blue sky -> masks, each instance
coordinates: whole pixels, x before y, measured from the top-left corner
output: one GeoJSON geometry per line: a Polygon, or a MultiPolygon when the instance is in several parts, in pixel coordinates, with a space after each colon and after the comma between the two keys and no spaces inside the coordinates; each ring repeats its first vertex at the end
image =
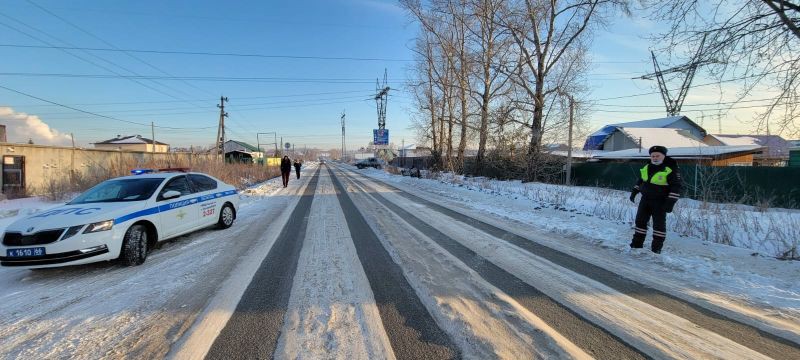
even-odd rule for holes
{"type": "MultiPolygon", "coordinates": [[[[368,0],[210,2],[206,1],[74,1],[32,0],[47,12],[24,0],[0,0],[0,45],[24,45],[224,53],[349,58],[336,60],[324,59],[245,57],[42,49],[0,46],[0,86],[87,111],[142,124],[156,123],[156,139],[177,146],[213,144],[218,116],[216,105],[221,94],[228,97],[228,137],[256,144],[256,132],[277,132],[287,143],[337,149],[341,144],[339,116],[346,110],[348,149],[365,146],[378,122],[374,97],[375,81],[387,69],[391,91],[386,119],[392,142],[414,143],[414,132],[410,130],[411,106],[409,96],[401,90],[412,55],[410,50],[417,28],[394,1],[368,0]],[[104,78],[91,78],[82,75],[116,75],[143,76],[220,77],[228,81],[104,78]],[[19,76],[23,73],[62,74],[58,76],[19,76]]],[[[629,78],[651,71],[647,42],[639,36],[656,28],[648,21],[625,19],[598,33],[591,53],[596,62],[589,77],[593,91],[590,98],[597,99],[654,92],[655,83],[629,78]]],[[[33,115],[62,135],[73,133],[78,143],[84,145],[122,134],[140,134],[150,137],[150,127],[97,117],[55,106],[0,88],[0,107],[11,107],[14,116],[33,115]]],[[[597,111],[589,115],[590,129],[606,123],[663,116],[661,97],[653,94],[616,100],[598,100],[597,111]],[[653,105],[649,108],[614,107],[632,105],[653,105]]],[[[718,89],[701,88],[690,93],[686,105],[720,99],[718,89]]],[[[723,132],[747,131],[735,118],[748,118],[748,114],[726,116],[723,132]]],[[[694,118],[700,118],[700,112],[686,112],[694,118]]],[[[694,84],[705,82],[699,77],[694,84]]]]}

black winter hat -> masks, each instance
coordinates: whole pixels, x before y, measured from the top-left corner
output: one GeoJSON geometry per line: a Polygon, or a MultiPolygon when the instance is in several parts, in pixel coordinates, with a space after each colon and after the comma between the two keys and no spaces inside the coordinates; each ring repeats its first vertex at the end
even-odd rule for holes
{"type": "Polygon", "coordinates": [[[656,145],[649,148],[649,154],[651,154],[654,152],[659,152],[665,155],[667,155],[667,153],[668,149],[666,147],[658,145],[656,145]]]}

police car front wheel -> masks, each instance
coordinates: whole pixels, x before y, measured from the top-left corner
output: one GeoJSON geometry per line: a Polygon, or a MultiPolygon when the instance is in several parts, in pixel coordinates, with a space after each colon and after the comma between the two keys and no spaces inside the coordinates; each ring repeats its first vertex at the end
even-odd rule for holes
{"type": "Polygon", "coordinates": [[[217,226],[220,229],[226,229],[232,226],[233,222],[235,218],[235,214],[232,206],[226,203],[221,210],[217,226]]]}
{"type": "Polygon", "coordinates": [[[124,237],[122,251],[120,259],[124,265],[131,266],[139,265],[145,262],[148,251],[148,235],[146,227],[140,224],[135,224],[129,228],[124,237]]]}

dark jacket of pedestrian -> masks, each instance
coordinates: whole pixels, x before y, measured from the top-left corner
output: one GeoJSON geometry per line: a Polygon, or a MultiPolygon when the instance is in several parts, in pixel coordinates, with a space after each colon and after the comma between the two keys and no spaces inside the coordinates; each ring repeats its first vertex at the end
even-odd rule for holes
{"type": "Polygon", "coordinates": [[[666,236],[666,214],[672,212],[675,205],[680,196],[682,181],[676,161],[670,157],[666,156],[668,149],[662,146],[654,146],[649,149],[651,157],[650,162],[640,169],[636,184],[632,190],[630,200],[635,203],[636,194],[642,194],[636,214],[634,235],[630,247],[635,248],[642,248],[647,232],[649,219],[653,219],[653,240],[651,246],[651,250],[656,253],[661,253],[666,236]]]}
{"type": "Polygon", "coordinates": [[[295,159],[294,164],[293,163],[296,173],[297,179],[299,179],[300,175],[301,167],[302,165],[300,161],[295,159]]]}
{"type": "Polygon", "coordinates": [[[280,168],[282,172],[286,173],[290,173],[292,168],[292,163],[288,156],[284,156],[281,162],[280,168]]]}
{"type": "Polygon", "coordinates": [[[288,185],[289,178],[291,173],[292,163],[288,156],[284,156],[281,162],[280,169],[281,171],[283,187],[286,188],[288,185]]]}

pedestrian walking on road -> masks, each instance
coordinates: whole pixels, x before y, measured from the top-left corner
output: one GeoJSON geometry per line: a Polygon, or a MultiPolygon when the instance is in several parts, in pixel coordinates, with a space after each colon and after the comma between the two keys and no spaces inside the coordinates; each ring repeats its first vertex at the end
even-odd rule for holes
{"type": "Polygon", "coordinates": [[[296,176],[298,180],[300,176],[301,167],[302,165],[300,161],[296,159],[293,164],[296,172],[296,176]]]}
{"type": "Polygon", "coordinates": [[[649,149],[650,162],[640,169],[640,175],[630,195],[630,201],[635,203],[637,193],[642,193],[635,220],[635,230],[630,248],[642,248],[646,237],[649,219],[653,218],[653,238],[650,250],[655,253],[661,253],[666,235],[666,214],[672,212],[675,204],[680,196],[682,181],[676,161],[667,155],[667,147],[655,145],[649,149]]]}
{"type": "Polygon", "coordinates": [[[283,186],[285,188],[287,187],[291,171],[292,165],[292,163],[288,156],[284,156],[281,162],[280,168],[282,176],[283,186]]]}

